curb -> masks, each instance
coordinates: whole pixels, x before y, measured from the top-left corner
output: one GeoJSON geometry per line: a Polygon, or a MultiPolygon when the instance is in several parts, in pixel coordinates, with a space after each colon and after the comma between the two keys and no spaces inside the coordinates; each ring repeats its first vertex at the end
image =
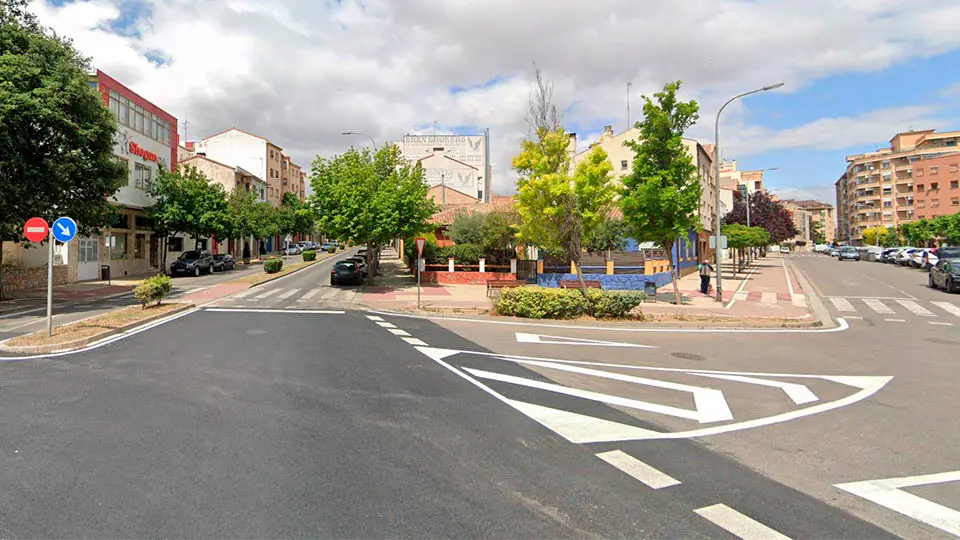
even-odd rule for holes
{"type": "Polygon", "coordinates": [[[815,320],[824,327],[833,327],[837,326],[827,310],[824,306],[821,299],[812,283],[800,269],[791,264],[790,267],[794,272],[800,285],[803,289],[809,303],[810,310],[815,320]]]}
{"type": "MultiPolygon", "coordinates": [[[[0,345],[0,350],[13,353],[34,354],[61,352],[83,347],[111,336],[122,333],[157,320],[164,318],[195,308],[195,304],[185,304],[178,308],[140,320],[132,322],[120,327],[112,329],[102,333],[67,342],[47,345],[17,346],[0,345]]],[[[77,321],[64,326],[78,323],[83,321],[77,321]]]]}

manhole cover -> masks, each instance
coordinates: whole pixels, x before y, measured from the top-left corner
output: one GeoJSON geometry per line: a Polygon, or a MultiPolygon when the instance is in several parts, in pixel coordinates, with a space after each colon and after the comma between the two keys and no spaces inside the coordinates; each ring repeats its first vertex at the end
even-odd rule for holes
{"type": "Polygon", "coordinates": [[[672,352],[671,355],[678,358],[686,360],[697,361],[702,361],[706,359],[702,356],[697,354],[692,353],[680,352],[672,352]]]}
{"type": "Polygon", "coordinates": [[[960,345],[960,341],[948,339],[940,338],[925,338],[925,342],[926,341],[933,343],[951,345],[960,345]]]}

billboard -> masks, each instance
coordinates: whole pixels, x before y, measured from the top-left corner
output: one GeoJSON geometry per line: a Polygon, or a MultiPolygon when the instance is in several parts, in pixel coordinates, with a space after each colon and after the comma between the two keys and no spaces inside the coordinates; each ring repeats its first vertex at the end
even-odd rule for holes
{"type": "Polygon", "coordinates": [[[404,135],[401,148],[405,158],[409,160],[414,161],[434,153],[434,148],[442,148],[445,155],[482,170],[485,166],[486,145],[484,135],[404,135]]]}

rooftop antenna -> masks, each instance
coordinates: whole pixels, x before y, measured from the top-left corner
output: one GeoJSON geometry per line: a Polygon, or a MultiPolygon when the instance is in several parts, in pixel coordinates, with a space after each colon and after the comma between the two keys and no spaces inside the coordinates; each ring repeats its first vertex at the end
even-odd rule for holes
{"type": "Polygon", "coordinates": [[[184,142],[188,142],[189,141],[188,134],[188,126],[190,122],[189,121],[185,119],[183,122],[184,134],[184,142]]]}
{"type": "Polygon", "coordinates": [[[628,82],[627,85],[627,100],[626,104],[627,108],[627,115],[626,130],[629,130],[631,127],[630,100],[632,83],[628,82]]]}

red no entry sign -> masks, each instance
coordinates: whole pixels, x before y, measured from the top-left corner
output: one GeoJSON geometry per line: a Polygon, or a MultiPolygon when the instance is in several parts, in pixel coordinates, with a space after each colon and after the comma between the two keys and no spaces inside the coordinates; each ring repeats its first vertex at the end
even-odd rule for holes
{"type": "Polygon", "coordinates": [[[40,242],[48,238],[49,228],[47,222],[43,219],[39,217],[32,217],[24,224],[24,235],[30,242],[40,242]]]}

